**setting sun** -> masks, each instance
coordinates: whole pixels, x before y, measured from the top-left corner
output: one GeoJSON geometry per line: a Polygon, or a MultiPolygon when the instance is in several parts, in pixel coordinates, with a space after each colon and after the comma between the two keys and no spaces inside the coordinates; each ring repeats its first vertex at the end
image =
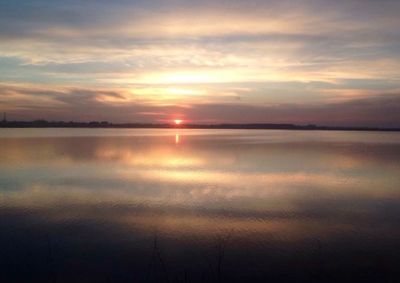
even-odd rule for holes
{"type": "Polygon", "coordinates": [[[175,119],[174,121],[175,125],[180,125],[182,122],[183,121],[179,119],[175,119]]]}

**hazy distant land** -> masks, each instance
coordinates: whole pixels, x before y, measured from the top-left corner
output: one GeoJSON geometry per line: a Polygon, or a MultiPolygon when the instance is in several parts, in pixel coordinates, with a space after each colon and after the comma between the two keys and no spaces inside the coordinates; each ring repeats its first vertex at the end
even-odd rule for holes
{"type": "Polygon", "coordinates": [[[196,124],[190,123],[178,125],[171,123],[111,123],[107,121],[93,121],[89,122],[67,121],[69,122],[61,121],[33,120],[35,121],[4,121],[0,122],[0,128],[161,128],[175,128],[198,129],[272,129],[295,130],[331,130],[354,131],[400,131],[400,128],[371,127],[357,126],[327,126],[311,124],[305,125],[266,123],[233,123],[211,124],[196,124]]]}

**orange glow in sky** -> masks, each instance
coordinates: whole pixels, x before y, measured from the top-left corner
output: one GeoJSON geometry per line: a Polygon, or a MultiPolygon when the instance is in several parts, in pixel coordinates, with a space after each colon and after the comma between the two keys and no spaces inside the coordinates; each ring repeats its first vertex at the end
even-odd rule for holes
{"type": "Polygon", "coordinates": [[[0,0],[0,87],[0,121],[5,111],[10,120],[52,120],[107,121],[117,123],[167,124],[178,128],[192,124],[268,123],[311,124],[331,126],[376,126],[400,128],[400,55],[399,34],[400,18],[396,12],[400,10],[400,1],[361,1],[297,0],[294,6],[291,0],[239,0],[135,1],[85,1],[85,10],[89,11],[81,22],[74,19],[82,15],[82,7],[60,0],[20,1],[0,0]],[[69,11],[61,17],[56,16],[61,11],[69,11]]]}

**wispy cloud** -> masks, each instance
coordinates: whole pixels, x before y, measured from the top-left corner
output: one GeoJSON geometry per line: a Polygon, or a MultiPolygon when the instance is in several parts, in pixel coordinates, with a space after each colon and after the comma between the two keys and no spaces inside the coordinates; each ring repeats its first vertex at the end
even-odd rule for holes
{"type": "MultiPolygon", "coordinates": [[[[138,105],[143,108],[139,112],[160,112],[152,108],[167,107],[176,110],[181,107],[204,108],[208,105],[224,105],[224,111],[251,111],[241,115],[255,121],[290,120],[294,122],[313,119],[315,123],[338,123],[337,119],[326,120],[323,114],[313,115],[316,109],[336,109],[340,103],[366,101],[381,114],[379,100],[397,99],[400,86],[400,20],[397,13],[400,7],[399,1],[296,1],[175,1],[70,1],[66,2],[42,0],[23,2],[0,0],[0,80],[3,84],[0,94],[0,106],[22,117],[40,115],[34,110],[38,107],[50,110],[39,114],[55,118],[54,112],[70,114],[83,120],[87,116],[72,111],[70,98],[86,107],[83,113],[92,113],[90,119],[127,120],[138,117],[124,111],[108,112],[98,106],[123,109],[138,105]],[[270,111],[277,116],[254,116],[251,107],[271,105],[285,113],[284,105],[301,105],[303,116],[289,115],[286,120],[278,110],[270,111]],[[43,95],[50,91],[58,95],[43,95]]],[[[341,123],[372,123],[367,116],[353,117],[341,123]]],[[[395,121],[381,117],[375,117],[379,123],[393,125],[395,121]]],[[[209,118],[229,121],[234,118],[221,114],[209,118]]],[[[193,119],[204,119],[193,113],[185,113],[193,119]]],[[[152,115],[144,115],[143,120],[157,119],[152,115]]],[[[357,115],[368,115],[361,111],[357,115]]]]}

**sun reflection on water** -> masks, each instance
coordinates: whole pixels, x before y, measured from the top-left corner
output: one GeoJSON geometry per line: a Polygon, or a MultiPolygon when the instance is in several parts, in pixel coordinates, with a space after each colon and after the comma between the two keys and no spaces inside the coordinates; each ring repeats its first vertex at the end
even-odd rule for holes
{"type": "MultiPolygon", "coordinates": [[[[265,257],[257,262],[273,257],[272,248],[280,252],[293,244],[293,253],[310,250],[308,243],[323,242],[323,252],[331,242],[331,250],[343,250],[345,255],[332,260],[333,264],[348,257],[347,249],[335,237],[348,240],[350,249],[363,241],[361,246],[364,251],[374,237],[379,242],[394,243],[392,251],[399,246],[398,211],[400,196],[399,162],[400,142],[390,138],[388,145],[379,133],[373,136],[381,142],[366,144],[364,136],[357,133],[342,133],[331,138],[332,133],[319,133],[324,141],[308,141],[316,134],[311,132],[255,131],[200,131],[195,132],[182,128],[167,130],[132,131],[136,136],[76,136],[45,138],[35,137],[0,139],[0,212],[7,216],[0,220],[0,233],[21,230],[27,237],[28,246],[32,243],[31,236],[38,232],[38,243],[43,243],[43,235],[57,235],[54,241],[63,245],[81,261],[88,242],[96,241],[96,252],[109,243],[111,248],[103,249],[104,258],[108,258],[116,243],[120,243],[120,250],[127,250],[127,259],[119,261],[131,267],[132,257],[140,261],[151,253],[146,249],[141,253],[137,246],[151,246],[154,230],[164,239],[168,239],[170,249],[174,251],[168,254],[168,260],[175,254],[181,255],[185,264],[191,261],[194,253],[206,251],[208,246],[214,246],[216,236],[233,233],[238,254],[242,259],[257,254],[265,257]],[[185,241],[192,241],[193,252],[187,257],[185,241]],[[304,136],[303,140],[293,142],[295,134],[304,136]],[[183,246],[186,252],[175,252],[183,246]],[[27,224],[25,229],[14,229],[27,224]]],[[[20,239],[10,235],[10,241],[0,241],[1,251],[20,239]]],[[[15,254],[15,250],[9,250],[10,259],[15,254]]],[[[93,135],[101,130],[84,132],[93,135]]],[[[97,270],[105,270],[104,266],[98,265],[97,270]]],[[[36,253],[31,259],[37,261],[36,253]]]]}

